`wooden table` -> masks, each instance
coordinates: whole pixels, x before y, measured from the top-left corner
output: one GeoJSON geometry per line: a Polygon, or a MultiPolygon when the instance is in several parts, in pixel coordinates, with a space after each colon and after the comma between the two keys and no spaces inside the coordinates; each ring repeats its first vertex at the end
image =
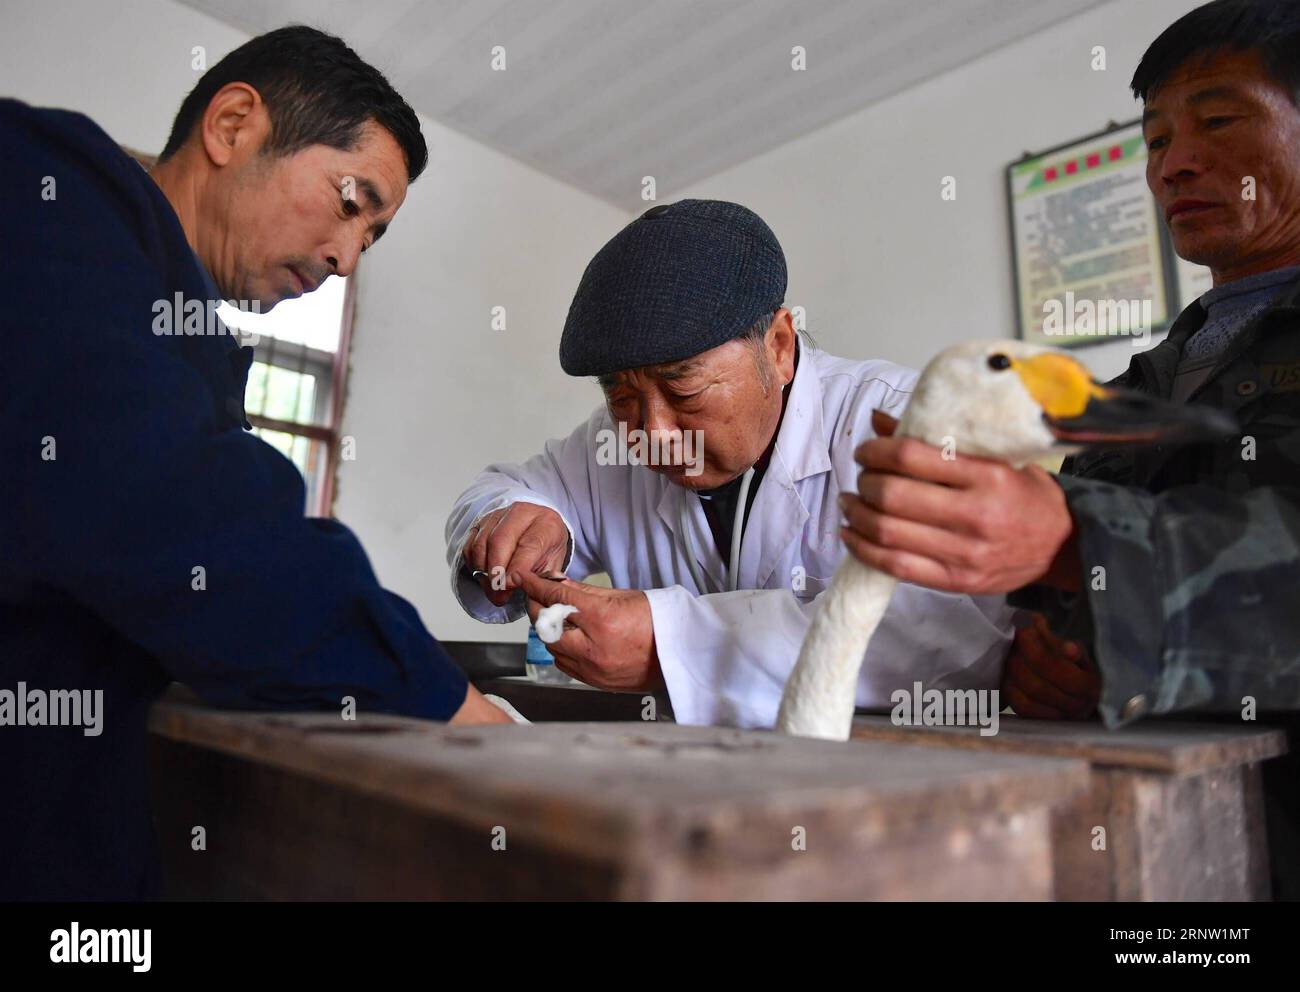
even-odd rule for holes
{"type": "Polygon", "coordinates": [[[169,896],[187,898],[357,899],[507,898],[704,899],[740,898],[1046,899],[1053,891],[1050,807],[1074,800],[1088,788],[1088,765],[1078,759],[970,753],[888,743],[829,743],[762,733],[658,723],[580,723],[462,728],[396,717],[230,713],[166,697],[151,713],[155,807],[169,896]],[[193,850],[194,828],[202,826],[207,849],[193,850]]]}
{"type": "Polygon", "coordinates": [[[1268,862],[1259,763],[1286,752],[1285,732],[1271,728],[1147,720],[1114,731],[1094,723],[1039,721],[1002,715],[996,736],[980,736],[976,727],[898,727],[887,716],[860,716],[854,719],[853,739],[865,742],[922,744],[953,754],[970,752],[997,758],[1012,754],[1087,760],[1091,770],[1089,790],[1051,812],[1056,899],[1069,900],[1250,900],[1269,898],[1268,862]]]}

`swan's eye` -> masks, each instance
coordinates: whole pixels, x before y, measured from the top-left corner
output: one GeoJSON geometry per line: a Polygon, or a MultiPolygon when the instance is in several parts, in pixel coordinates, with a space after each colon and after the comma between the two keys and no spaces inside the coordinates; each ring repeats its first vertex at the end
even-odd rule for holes
{"type": "Polygon", "coordinates": [[[987,358],[987,364],[991,369],[1000,371],[1007,369],[1011,366],[1011,361],[1006,354],[996,353],[987,358]]]}

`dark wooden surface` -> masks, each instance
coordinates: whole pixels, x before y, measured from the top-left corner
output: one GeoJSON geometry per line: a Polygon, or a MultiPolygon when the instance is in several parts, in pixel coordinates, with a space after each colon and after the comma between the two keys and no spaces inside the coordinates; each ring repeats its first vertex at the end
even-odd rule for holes
{"type": "Polygon", "coordinates": [[[1278,756],[1286,752],[1286,732],[1270,727],[1167,721],[1141,721],[1113,731],[1095,722],[1031,720],[1008,715],[1000,716],[998,734],[981,736],[977,727],[937,726],[897,726],[885,715],[861,716],[854,717],[853,738],[863,740],[887,740],[926,745],[955,746],[990,752],[1047,755],[1085,759],[1092,764],[1171,773],[1185,773],[1241,765],[1278,756]]]}
{"type": "Polygon", "coordinates": [[[525,659],[526,647],[523,643],[511,642],[439,641],[441,645],[473,683],[483,679],[523,675],[525,671],[525,659]]]}
{"type": "Polygon", "coordinates": [[[1078,760],[970,753],[904,745],[819,742],[763,733],[640,722],[461,728],[398,717],[229,713],[168,698],[152,714],[157,819],[171,896],[198,898],[943,898],[1042,899],[1053,893],[1049,807],[1080,797],[1088,785],[1087,764],[1078,760]],[[191,831],[198,824],[207,830],[207,850],[191,850],[191,831]],[[492,850],[494,831],[504,831],[506,851],[492,850]],[[798,829],[806,836],[806,851],[791,843],[798,829]]]}
{"type": "Polygon", "coordinates": [[[524,677],[507,677],[476,680],[475,685],[481,692],[496,694],[510,702],[520,713],[533,722],[632,721],[644,721],[651,713],[654,721],[673,722],[673,713],[669,699],[664,692],[614,692],[595,689],[581,684],[557,685],[534,682],[524,677]]]}
{"type": "Polygon", "coordinates": [[[980,736],[976,727],[900,727],[884,716],[859,716],[854,719],[854,740],[916,744],[951,752],[1034,755],[1082,759],[1092,768],[1088,791],[1051,810],[1055,898],[1066,900],[1255,900],[1269,898],[1267,839],[1265,835],[1260,763],[1286,752],[1286,734],[1275,727],[1149,720],[1111,731],[1099,724],[1027,720],[1003,716],[996,736],[980,736]],[[1105,849],[1096,849],[1097,828],[1104,829],[1105,849]]]}

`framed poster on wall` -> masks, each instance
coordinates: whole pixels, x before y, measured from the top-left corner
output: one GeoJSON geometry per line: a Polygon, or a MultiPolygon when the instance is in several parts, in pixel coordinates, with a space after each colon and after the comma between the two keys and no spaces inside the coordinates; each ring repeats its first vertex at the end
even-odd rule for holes
{"type": "Polygon", "coordinates": [[[1059,347],[1072,347],[1136,337],[1142,343],[1166,329],[1204,279],[1199,266],[1176,262],[1168,232],[1146,183],[1146,148],[1139,121],[1128,122],[1008,165],[1007,173],[1019,337],[1030,342],[1059,347]]]}

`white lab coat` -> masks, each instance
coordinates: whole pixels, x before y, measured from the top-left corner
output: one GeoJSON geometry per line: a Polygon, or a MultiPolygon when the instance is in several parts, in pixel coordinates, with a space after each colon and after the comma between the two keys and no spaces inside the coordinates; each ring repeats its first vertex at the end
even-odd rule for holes
{"type": "MultiPolygon", "coordinates": [[[[446,528],[453,593],[469,615],[488,623],[512,622],[526,613],[522,591],[505,607],[494,607],[462,565],[461,554],[470,526],[485,514],[519,500],[550,507],[563,518],[571,534],[570,578],[606,571],[614,587],[644,590],[649,599],[659,660],[677,722],[770,728],[818,600],[846,551],[837,530],[843,523],[836,496],[856,487],[855,446],[874,435],[869,421],[874,408],[899,416],[918,374],[888,361],[848,361],[803,345],[774,451],[744,528],[737,591],[726,593],[726,570],[697,496],[643,466],[598,464],[598,432],[617,428],[603,405],[568,437],[547,442],[544,451],[521,465],[495,464],[483,471],[456,501],[446,528]],[[678,530],[683,510],[696,556],[710,589],[696,588],[678,530]]],[[[996,688],[1012,632],[1011,613],[1003,597],[962,597],[900,583],[867,652],[856,692],[859,707],[889,707],[891,691],[921,681],[925,688],[996,688]]]]}

